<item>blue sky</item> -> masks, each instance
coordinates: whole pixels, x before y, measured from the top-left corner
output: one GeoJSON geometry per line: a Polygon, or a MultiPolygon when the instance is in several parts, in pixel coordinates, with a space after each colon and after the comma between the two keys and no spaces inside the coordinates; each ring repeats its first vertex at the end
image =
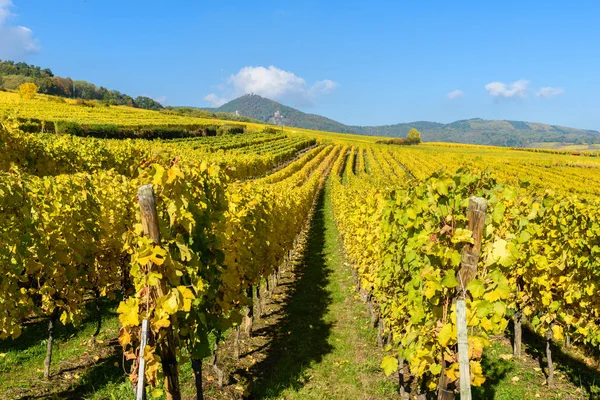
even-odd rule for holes
{"type": "Polygon", "coordinates": [[[533,121],[600,130],[600,1],[423,1],[419,2],[337,1],[235,1],[229,2],[72,0],[68,1],[0,0],[0,57],[17,59],[52,69],[58,75],[82,79],[135,96],[148,95],[170,105],[209,106],[250,91],[270,97],[309,112],[321,114],[348,124],[374,125],[423,120],[445,122],[474,117],[533,121]]]}

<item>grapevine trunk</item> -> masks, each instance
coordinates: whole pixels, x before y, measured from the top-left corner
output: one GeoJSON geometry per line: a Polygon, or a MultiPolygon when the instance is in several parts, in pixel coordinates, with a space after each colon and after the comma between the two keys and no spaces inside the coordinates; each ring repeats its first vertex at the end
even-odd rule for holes
{"type": "Polygon", "coordinates": [[[198,359],[192,359],[191,362],[193,372],[195,381],[196,395],[196,400],[204,400],[203,394],[202,377],[202,360],[198,359]]]}
{"type": "Polygon", "coordinates": [[[54,331],[57,320],[58,320],[59,312],[58,308],[55,308],[51,315],[48,325],[48,335],[46,355],[44,362],[44,378],[49,380],[50,374],[50,369],[52,358],[54,334],[54,331]]]}

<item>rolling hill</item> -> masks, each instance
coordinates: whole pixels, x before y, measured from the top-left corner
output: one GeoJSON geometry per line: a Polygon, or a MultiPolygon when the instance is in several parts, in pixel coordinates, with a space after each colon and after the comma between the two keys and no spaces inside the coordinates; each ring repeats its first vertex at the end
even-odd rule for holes
{"type": "Polygon", "coordinates": [[[278,125],[292,126],[302,128],[345,133],[359,133],[353,131],[347,126],[341,123],[319,115],[306,113],[261,96],[253,94],[248,94],[233,100],[212,111],[220,112],[235,113],[261,121],[278,125]]]}
{"type": "Polygon", "coordinates": [[[567,144],[600,143],[600,132],[545,124],[519,121],[473,119],[456,121],[448,124],[424,121],[378,126],[351,126],[319,115],[306,113],[255,94],[248,94],[233,100],[212,111],[220,112],[235,113],[260,121],[281,125],[345,133],[354,133],[368,135],[392,137],[405,137],[411,128],[416,128],[422,133],[423,141],[436,141],[520,147],[528,147],[535,143],[545,143],[550,142],[567,144]]]}

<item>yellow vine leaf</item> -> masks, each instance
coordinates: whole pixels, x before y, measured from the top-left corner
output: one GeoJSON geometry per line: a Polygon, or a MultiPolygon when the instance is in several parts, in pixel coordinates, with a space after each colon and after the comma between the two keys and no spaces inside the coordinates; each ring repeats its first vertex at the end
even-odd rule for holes
{"type": "Polygon", "coordinates": [[[452,329],[452,324],[448,323],[447,322],[440,330],[438,334],[438,343],[442,346],[447,346],[448,343],[452,337],[453,327],[452,329]]]}
{"type": "Polygon", "coordinates": [[[138,301],[136,298],[130,297],[125,301],[121,301],[117,310],[119,314],[119,320],[124,327],[133,326],[139,326],[139,318],[138,314],[139,310],[138,301]]]}
{"type": "Polygon", "coordinates": [[[477,361],[470,361],[471,383],[474,386],[480,386],[484,383],[486,379],[483,373],[481,364],[477,361]]]}
{"type": "Polygon", "coordinates": [[[176,178],[184,178],[184,175],[182,171],[176,166],[172,166],[167,172],[167,184],[169,184],[173,182],[176,178]]]}
{"type": "Polygon", "coordinates": [[[390,356],[385,356],[382,361],[380,367],[383,369],[386,376],[390,376],[390,375],[398,370],[398,360],[396,357],[390,356]]]}
{"type": "Polygon", "coordinates": [[[188,312],[191,310],[192,301],[195,297],[194,293],[188,288],[185,286],[178,286],[177,289],[181,294],[183,298],[183,311],[188,312]]]}
{"type": "Polygon", "coordinates": [[[464,243],[468,243],[473,244],[474,240],[472,236],[473,232],[468,229],[461,228],[457,228],[454,233],[451,240],[453,244],[464,243]]]}
{"type": "Polygon", "coordinates": [[[553,339],[556,340],[561,340],[564,338],[562,326],[557,325],[553,325],[552,328],[553,339]]]}

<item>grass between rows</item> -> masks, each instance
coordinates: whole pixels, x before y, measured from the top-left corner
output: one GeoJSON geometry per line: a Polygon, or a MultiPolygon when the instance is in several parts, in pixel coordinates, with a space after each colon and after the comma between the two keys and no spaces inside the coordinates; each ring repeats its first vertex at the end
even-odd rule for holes
{"type": "Polygon", "coordinates": [[[370,328],[366,309],[356,296],[350,268],[344,263],[337,228],[334,221],[331,200],[326,186],[325,193],[318,199],[316,212],[308,234],[305,252],[298,267],[289,302],[284,306],[285,315],[278,329],[277,339],[269,349],[270,355],[262,364],[265,371],[253,386],[252,395],[256,398],[273,399],[277,398],[294,399],[378,399],[393,397],[396,392],[395,383],[384,376],[379,366],[382,355],[376,346],[377,338],[376,330],[370,328]]]}

